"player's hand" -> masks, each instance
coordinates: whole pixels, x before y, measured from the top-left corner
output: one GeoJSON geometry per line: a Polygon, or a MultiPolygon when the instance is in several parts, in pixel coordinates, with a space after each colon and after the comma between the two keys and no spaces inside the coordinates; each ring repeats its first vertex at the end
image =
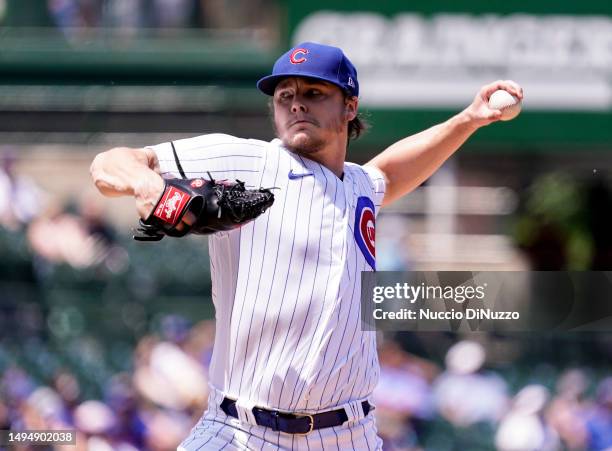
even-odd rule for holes
{"type": "MultiPolygon", "coordinates": [[[[137,210],[141,218],[145,219],[149,217],[159,200],[165,187],[162,177],[155,174],[151,174],[136,183],[134,194],[137,210]]],[[[176,225],[176,231],[183,231],[186,227],[188,228],[194,224],[197,218],[192,212],[186,212],[181,219],[180,223],[176,225]]]]}
{"type": "Polygon", "coordinates": [[[511,80],[498,80],[494,82],[483,86],[476,95],[472,103],[462,112],[467,115],[469,121],[476,127],[481,127],[500,120],[502,113],[500,110],[489,108],[488,103],[490,97],[492,93],[499,89],[505,90],[522,100],[523,98],[523,90],[519,84],[511,80]]]}
{"type": "Polygon", "coordinates": [[[147,173],[141,173],[134,183],[134,196],[137,211],[140,217],[144,219],[149,216],[158,202],[165,188],[165,184],[163,178],[157,173],[151,171],[147,173]]]}

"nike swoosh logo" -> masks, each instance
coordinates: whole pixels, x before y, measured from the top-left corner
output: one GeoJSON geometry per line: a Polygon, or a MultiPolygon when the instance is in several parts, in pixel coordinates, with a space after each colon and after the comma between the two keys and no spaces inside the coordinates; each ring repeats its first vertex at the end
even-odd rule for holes
{"type": "Polygon", "coordinates": [[[294,173],[292,169],[291,169],[288,174],[289,179],[296,179],[308,176],[311,176],[315,174],[313,172],[301,173],[294,173]]]}

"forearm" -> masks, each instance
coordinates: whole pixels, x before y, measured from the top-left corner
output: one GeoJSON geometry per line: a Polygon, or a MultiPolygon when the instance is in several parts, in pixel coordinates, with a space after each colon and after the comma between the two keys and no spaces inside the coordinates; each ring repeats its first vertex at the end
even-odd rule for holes
{"type": "Polygon", "coordinates": [[[386,205],[416,188],[428,178],[479,128],[463,111],[444,122],[432,127],[420,133],[401,140],[392,145],[368,163],[377,167],[386,175],[387,187],[383,205],[386,205]]]}

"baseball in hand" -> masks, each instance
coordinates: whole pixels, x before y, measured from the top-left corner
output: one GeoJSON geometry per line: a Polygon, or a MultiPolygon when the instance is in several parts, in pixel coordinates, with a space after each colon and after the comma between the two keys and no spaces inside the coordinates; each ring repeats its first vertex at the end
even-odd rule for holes
{"type": "Polygon", "coordinates": [[[492,109],[500,110],[502,113],[500,120],[507,121],[516,117],[521,112],[521,102],[518,98],[506,91],[501,89],[492,93],[488,102],[488,106],[492,109]]]}

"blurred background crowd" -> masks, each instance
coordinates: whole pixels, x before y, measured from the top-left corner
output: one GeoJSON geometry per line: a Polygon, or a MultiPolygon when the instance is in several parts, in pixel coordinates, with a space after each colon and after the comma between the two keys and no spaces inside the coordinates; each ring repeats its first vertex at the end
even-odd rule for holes
{"type": "Polygon", "coordinates": [[[225,28],[240,27],[245,25],[266,24],[275,13],[275,2],[267,0],[255,0],[251,1],[239,0],[57,0],[29,1],[22,2],[9,0],[4,0],[0,3],[4,26],[13,26],[50,27],[59,29],[68,36],[76,36],[80,29],[95,28],[114,28],[128,31],[138,29],[207,28],[225,28]],[[269,14],[253,14],[261,9],[267,7],[269,14]]]}
{"type": "MultiPolygon", "coordinates": [[[[407,8],[401,0],[374,4],[364,1],[195,0],[0,0],[0,365],[0,430],[74,428],[79,434],[77,450],[171,450],[185,436],[207,406],[207,374],[215,330],[206,239],[189,238],[144,245],[130,240],[136,216],[131,200],[106,201],[92,188],[87,169],[96,152],[118,145],[141,146],[215,131],[268,140],[273,136],[266,101],[254,88],[254,81],[268,71],[278,53],[302,37],[343,46],[357,63],[364,92],[361,106],[373,128],[349,148],[349,160],[363,163],[396,139],[437,123],[468,103],[478,85],[496,78],[514,78],[526,88],[524,111],[515,121],[484,129],[422,187],[383,211],[377,221],[377,265],[379,270],[554,270],[609,271],[612,267],[612,53],[612,7],[607,1],[507,3],[495,7],[441,0],[407,8]]],[[[379,332],[380,381],[373,399],[385,450],[612,450],[612,332],[544,332],[518,333],[379,332]]]]}

